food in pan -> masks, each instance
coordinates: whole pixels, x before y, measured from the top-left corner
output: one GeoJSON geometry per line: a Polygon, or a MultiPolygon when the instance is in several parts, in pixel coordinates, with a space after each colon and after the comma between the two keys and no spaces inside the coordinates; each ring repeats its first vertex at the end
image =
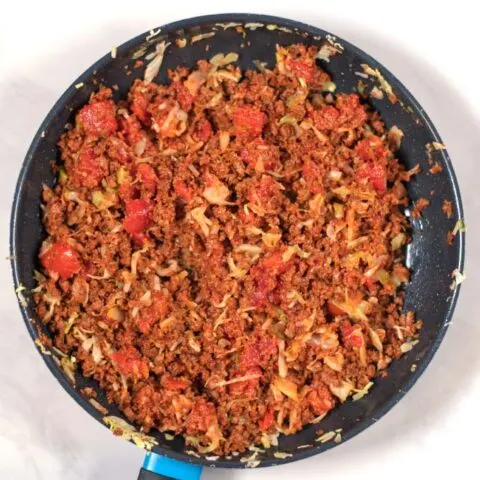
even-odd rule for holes
{"type": "Polygon", "coordinates": [[[43,221],[47,234],[38,256],[42,269],[34,298],[38,314],[52,332],[55,347],[78,365],[84,375],[97,380],[111,402],[117,404],[129,420],[146,432],[153,429],[184,436],[187,443],[200,452],[224,455],[245,450],[252,444],[272,445],[279,433],[290,434],[319,421],[338,404],[366,394],[376,376],[386,376],[389,363],[411,349],[421,325],[412,312],[404,312],[402,285],[410,280],[402,249],[409,241],[409,222],[403,211],[408,202],[405,184],[418,170],[407,171],[395,156],[402,134],[395,126],[388,132],[381,118],[355,93],[338,93],[329,75],[316,65],[317,48],[294,45],[276,48],[276,67],[242,72],[236,64],[237,54],[220,55],[200,62],[194,72],[182,67],[170,72],[168,85],[136,79],[125,99],[114,102],[110,88],[101,88],[75,116],[75,124],[59,141],[62,163],[54,166],[59,175],[56,186],[43,188],[43,221]]]}

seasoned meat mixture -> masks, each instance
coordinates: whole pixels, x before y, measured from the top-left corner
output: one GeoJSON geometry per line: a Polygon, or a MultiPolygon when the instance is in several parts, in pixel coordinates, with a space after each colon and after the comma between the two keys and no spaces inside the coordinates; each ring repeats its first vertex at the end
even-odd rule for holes
{"type": "Polygon", "coordinates": [[[170,72],[167,86],[136,79],[126,99],[115,103],[110,90],[102,87],[77,114],[75,125],[58,142],[63,163],[57,166],[58,181],[55,187],[43,189],[44,223],[47,234],[39,255],[43,270],[34,296],[38,313],[53,334],[55,347],[76,362],[84,376],[93,377],[132,423],[146,432],[153,429],[181,435],[198,451],[226,455],[260,442],[268,446],[277,433],[292,434],[320,418],[352,395],[363,396],[375,377],[385,375],[389,363],[410,349],[421,325],[411,312],[402,313],[403,297],[401,285],[410,279],[401,248],[409,241],[409,223],[401,209],[409,203],[404,183],[411,176],[397,160],[383,120],[354,94],[334,93],[335,84],[315,63],[316,48],[295,45],[277,49],[275,69],[243,72],[234,65],[237,55],[217,55],[214,61],[200,61],[195,71],[179,68],[170,72]]]}

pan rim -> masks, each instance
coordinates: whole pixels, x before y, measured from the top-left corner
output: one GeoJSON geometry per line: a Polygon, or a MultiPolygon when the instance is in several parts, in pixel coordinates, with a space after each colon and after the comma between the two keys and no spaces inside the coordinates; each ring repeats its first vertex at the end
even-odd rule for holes
{"type": "MultiPolygon", "coordinates": [[[[75,85],[89,80],[95,71],[104,67],[112,61],[110,54],[106,54],[80,75],[63,93],[45,117],[34,137],[23,162],[15,189],[10,221],[10,245],[11,265],[15,289],[20,286],[19,266],[15,255],[20,247],[16,242],[16,233],[19,227],[18,211],[20,203],[20,197],[27,172],[31,167],[33,159],[41,141],[42,134],[53,121],[57,113],[65,104],[75,90],[75,85]]],[[[434,339],[430,344],[421,364],[411,375],[398,392],[375,412],[375,417],[366,416],[354,427],[344,434],[342,443],[358,434],[376,422],[395,406],[413,386],[429,364],[439,347],[446,333],[457,302],[460,290],[460,285],[452,294],[443,323],[434,339]]],[[[307,32],[311,35],[319,35],[323,38],[327,35],[333,35],[323,29],[298,21],[270,15],[241,13],[225,13],[193,17],[173,22],[160,27],[163,32],[173,32],[178,30],[224,22],[259,22],[297,29],[301,32],[307,32]]],[[[342,38],[335,35],[336,39],[349,50],[363,58],[374,68],[380,68],[385,77],[410,105],[424,123],[426,128],[435,140],[441,143],[441,139],[434,125],[423,108],[405,86],[386,68],[364,51],[342,38]]],[[[71,385],[60,371],[51,356],[41,354],[48,368],[66,391],[81,407],[97,420],[104,424],[98,411],[71,385]]],[[[243,468],[248,465],[237,460],[227,460],[223,458],[212,461],[167,449],[161,446],[154,446],[153,451],[164,456],[191,463],[224,468],[243,468]]],[[[283,459],[264,459],[258,467],[279,465],[313,456],[336,446],[332,441],[324,444],[318,444],[310,449],[297,450],[293,456],[283,459]]],[[[440,154],[452,186],[453,199],[459,218],[464,218],[462,202],[459,187],[450,157],[447,150],[440,150],[440,154]]],[[[462,231],[456,239],[457,268],[463,272],[465,257],[465,235],[462,231]]],[[[127,41],[117,48],[119,52],[130,50],[145,41],[148,31],[127,41]]],[[[39,338],[25,307],[19,305],[24,321],[33,340],[39,338]]]]}

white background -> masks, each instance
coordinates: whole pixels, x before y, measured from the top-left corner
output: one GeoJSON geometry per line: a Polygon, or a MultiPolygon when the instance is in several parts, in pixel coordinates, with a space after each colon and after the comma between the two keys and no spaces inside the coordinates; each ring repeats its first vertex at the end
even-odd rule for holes
{"type": "MultiPolygon", "coordinates": [[[[286,479],[363,480],[388,476],[390,480],[443,476],[478,478],[478,429],[480,425],[480,324],[477,316],[480,293],[474,296],[479,284],[479,202],[477,195],[480,161],[480,98],[479,25],[473,2],[425,2],[313,1],[297,0],[268,2],[200,1],[188,5],[179,1],[95,1],[29,2],[0,0],[0,202],[1,256],[8,255],[8,219],[16,177],[31,139],[47,112],[72,80],[112,47],[150,28],[185,17],[230,11],[268,13],[292,18],[316,25],[347,39],[375,57],[401,79],[424,107],[438,128],[450,152],[460,182],[469,230],[467,236],[467,281],[464,286],[451,328],[431,366],[404,400],[379,422],[352,440],[322,455],[282,467],[252,471],[207,470],[204,479],[273,479],[281,476],[286,479]]],[[[62,389],[44,365],[27,334],[16,305],[8,262],[0,268],[0,391],[0,478],[7,480],[134,480],[142,460],[143,452],[116,437],[81,410],[62,389]]]]}

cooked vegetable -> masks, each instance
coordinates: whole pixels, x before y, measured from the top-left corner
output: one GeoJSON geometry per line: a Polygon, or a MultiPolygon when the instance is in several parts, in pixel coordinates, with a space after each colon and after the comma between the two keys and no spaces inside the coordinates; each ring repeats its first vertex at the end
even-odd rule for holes
{"type": "MultiPolygon", "coordinates": [[[[336,405],[366,395],[376,375],[387,375],[388,364],[415,346],[421,324],[412,313],[403,311],[403,294],[397,290],[410,279],[404,255],[409,240],[409,220],[401,207],[409,204],[405,183],[420,171],[418,166],[407,171],[395,157],[403,134],[394,126],[388,132],[366,97],[342,92],[316,61],[341,53],[342,47],[331,37],[322,40],[322,47],[297,45],[276,47],[276,66],[257,63],[258,72],[243,72],[238,65],[239,54],[216,51],[193,70],[181,66],[168,72],[168,84],[155,83],[170,45],[163,40],[148,52],[146,47],[136,52],[134,61],[145,56],[145,80],[135,79],[126,97],[117,100],[109,89],[100,88],[76,114],[74,125],[59,140],[58,183],[43,190],[42,218],[46,234],[39,256],[42,272],[36,272],[37,285],[27,295],[22,285],[17,292],[20,302],[32,301],[51,336],[36,343],[51,356],[72,383],[82,375],[98,382],[112,407],[116,406],[135,424],[130,425],[123,418],[104,417],[115,433],[150,449],[155,442],[147,433],[174,441],[184,438],[188,454],[213,462],[221,456],[238,457],[246,466],[257,467],[266,449],[278,446],[278,436],[294,434],[311,423],[322,429],[322,421],[336,405]]],[[[342,442],[341,429],[319,434],[318,442],[342,442]]],[[[376,71],[367,69],[380,83],[372,95],[392,94],[376,71]]],[[[453,288],[465,278],[460,272],[452,272],[453,288]]],[[[275,450],[272,455],[284,461],[292,454],[275,450]]],[[[203,32],[190,38],[194,43],[210,36],[203,32]]],[[[241,25],[217,25],[215,28],[236,28],[242,33],[241,25]]],[[[453,229],[452,238],[465,227],[459,222],[453,229]]],[[[176,39],[175,51],[185,45],[185,38],[176,39]]],[[[148,50],[158,41],[151,32],[148,50]]],[[[103,400],[93,406],[104,413],[103,400]]]]}

